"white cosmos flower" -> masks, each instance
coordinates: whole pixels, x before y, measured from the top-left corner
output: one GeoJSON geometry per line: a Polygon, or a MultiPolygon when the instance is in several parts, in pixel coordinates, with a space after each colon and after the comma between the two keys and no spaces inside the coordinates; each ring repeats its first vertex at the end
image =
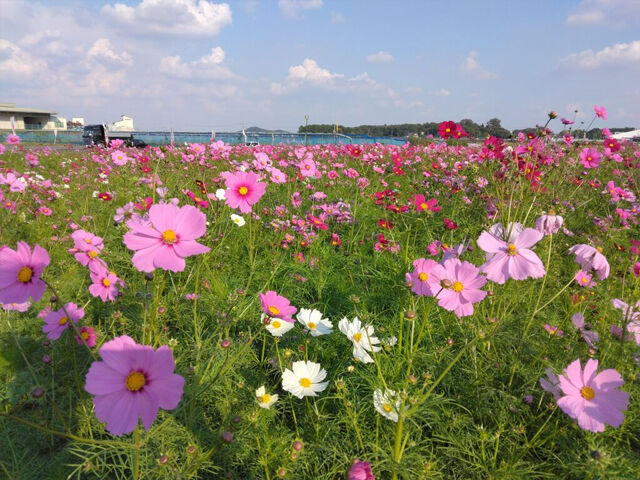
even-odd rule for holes
{"type": "Polygon", "coordinates": [[[215,195],[218,200],[222,201],[226,200],[226,190],[221,188],[216,190],[215,195]]]}
{"type": "Polygon", "coordinates": [[[300,399],[306,396],[316,396],[316,393],[326,390],[328,382],[322,382],[325,378],[327,373],[318,363],[307,361],[298,361],[293,363],[292,370],[285,369],[282,376],[282,388],[300,399]]]}
{"type": "Polygon", "coordinates": [[[279,397],[278,394],[269,394],[267,393],[264,385],[255,390],[255,394],[257,399],[258,404],[261,408],[268,409],[277,401],[279,397]]]}
{"type": "MultiPolygon", "coordinates": [[[[278,318],[274,318],[266,325],[266,329],[275,337],[280,337],[290,330],[294,327],[294,322],[288,322],[278,318]]],[[[263,313],[262,318],[263,322],[265,317],[263,313]]]]}
{"type": "Polygon", "coordinates": [[[398,413],[400,409],[401,401],[396,395],[395,391],[387,389],[384,393],[381,389],[374,390],[373,399],[374,407],[384,417],[395,422],[398,422],[398,413]]]}
{"type": "Polygon", "coordinates": [[[374,327],[370,325],[362,326],[361,322],[356,316],[351,323],[344,317],[338,324],[339,329],[354,344],[353,356],[364,363],[374,363],[373,358],[366,352],[378,352],[381,348],[379,345],[380,341],[377,337],[373,336],[374,332],[374,327]]]}
{"type": "Polygon", "coordinates": [[[296,317],[299,322],[309,330],[311,335],[315,337],[318,336],[328,334],[332,332],[332,322],[327,319],[322,318],[322,314],[320,311],[313,309],[314,310],[301,308],[296,317]]]}
{"type": "Polygon", "coordinates": [[[242,216],[235,214],[231,214],[230,217],[233,222],[238,226],[240,227],[244,226],[246,222],[244,218],[242,216]]]}

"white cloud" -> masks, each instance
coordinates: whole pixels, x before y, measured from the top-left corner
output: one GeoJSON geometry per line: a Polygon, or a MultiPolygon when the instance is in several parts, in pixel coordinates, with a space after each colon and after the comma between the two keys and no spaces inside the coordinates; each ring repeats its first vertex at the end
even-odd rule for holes
{"type": "Polygon", "coordinates": [[[279,0],[278,3],[279,8],[282,15],[287,18],[292,19],[298,18],[300,13],[302,10],[317,9],[323,7],[323,0],[279,0]]]}
{"type": "Polygon", "coordinates": [[[441,89],[429,92],[429,95],[437,97],[441,97],[448,96],[450,95],[450,91],[444,88],[441,89]]]}
{"type": "Polygon", "coordinates": [[[16,45],[4,39],[0,39],[0,56],[3,60],[0,63],[0,76],[4,76],[17,79],[22,78],[31,77],[46,70],[47,64],[44,60],[36,59],[16,45]]]}
{"type": "Polygon", "coordinates": [[[225,3],[217,4],[204,0],[143,0],[137,6],[133,7],[120,3],[105,5],[102,9],[103,14],[112,18],[127,28],[133,28],[138,32],[142,31],[157,34],[208,36],[216,35],[226,26],[232,24],[232,14],[230,6],[225,3]]]}
{"type": "Polygon", "coordinates": [[[332,11],[330,13],[331,23],[335,25],[341,24],[345,23],[345,18],[343,14],[338,12],[332,11]]]}
{"type": "Polygon", "coordinates": [[[476,51],[470,51],[460,68],[463,73],[470,75],[478,79],[486,80],[490,80],[498,78],[498,77],[495,73],[485,70],[479,63],[477,59],[478,55],[476,51]]]}
{"type": "Polygon", "coordinates": [[[118,65],[133,66],[133,59],[130,53],[124,50],[119,53],[113,50],[111,43],[108,38],[100,38],[94,42],[94,43],[87,53],[87,57],[90,59],[105,60],[109,63],[118,65]]]}
{"type": "Polygon", "coordinates": [[[382,63],[391,62],[393,61],[393,57],[390,53],[382,51],[376,52],[378,53],[367,55],[366,58],[367,62],[372,63],[382,63]]]}
{"type": "Polygon", "coordinates": [[[640,40],[629,43],[620,43],[606,47],[596,52],[591,49],[572,54],[560,60],[560,66],[564,68],[573,68],[589,70],[613,66],[630,65],[640,65],[640,40]]]}
{"type": "Polygon", "coordinates": [[[583,0],[575,6],[571,13],[566,17],[566,23],[573,26],[594,25],[599,25],[620,26],[629,23],[640,23],[640,1],[636,0],[583,0]]]}
{"type": "Polygon", "coordinates": [[[183,62],[179,55],[163,57],[160,61],[159,68],[160,72],[164,73],[170,76],[182,78],[228,79],[236,77],[226,66],[222,65],[225,57],[225,52],[220,46],[212,48],[209,54],[204,56],[197,60],[189,62],[183,62]]]}
{"type": "Polygon", "coordinates": [[[315,60],[307,58],[306,57],[301,65],[291,66],[289,69],[289,76],[286,78],[293,83],[306,82],[318,85],[326,84],[332,84],[335,79],[344,77],[344,74],[332,73],[326,69],[320,67],[315,60]]]}
{"type": "Polygon", "coordinates": [[[23,37],[20,44],[26,47],[32,46],[46,39],[59,38],[62,33],[58,30],[45,30],[41,31],[30,33],[23,37]]]}

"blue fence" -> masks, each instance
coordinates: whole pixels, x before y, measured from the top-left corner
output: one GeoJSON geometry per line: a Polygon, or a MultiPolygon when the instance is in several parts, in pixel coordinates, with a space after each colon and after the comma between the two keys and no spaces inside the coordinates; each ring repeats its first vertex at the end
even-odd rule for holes
{"type": "MultiPolygon", "coordinates": [[[[220,132],[215,134],[215,139],[223,141],[228,144],[254,144],[267,145],[288,144],[303,145],[332,144],[371,144],[375,143],[399,145],[404,144],[407,140],[403,138],[383,137],[375,137],[364,135],[352,135],[312,133],[248,133],[244,134],[236,132],[220,132]]],[[[52,143],[79,145],[83,144],[81,131],[58,131],[56,136],[53,131],[45,130],[24,130],[16,132],[20,137],[22,142],[31,143],[54,144],[52,143]]],[[[134,138],[153,146],[167,145],[171,143],[171,132],[132,132],[134,138]]],[[[211,132],[173,132],[174,144],[193,143],[201,143],[208,144],[211,140],[211,132]]],[[[0,141],[5,141],[9,131],[0,132],[0,141]]]]}

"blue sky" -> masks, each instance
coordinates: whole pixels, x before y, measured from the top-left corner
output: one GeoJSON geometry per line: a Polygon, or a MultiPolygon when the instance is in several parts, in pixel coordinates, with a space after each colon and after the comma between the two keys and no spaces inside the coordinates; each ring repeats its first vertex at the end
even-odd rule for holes
{"type": "Polygon", "coordinates": [[[472,119],[481,124],[497,116],[509,130],[544,122],[546,113],[552,109],[569,118],[577,108],[579,121],[590,122],[594,104],[604,105],[610,113],[605,126],[640,126],[640,0],[496,0],[488,2],[461,0],[457,2],[352,0],[244,0],[221,2],[210,0],[2,0],[0,7],[0,100],[21,106],[54,110],[64,117],[82,116],[89,122],[115,121],[122,113],[133,117],[138,129],[214,130],[226,131],[254,125],[295,130],[309,114],[309,123],[374,124],[472,119]]]}

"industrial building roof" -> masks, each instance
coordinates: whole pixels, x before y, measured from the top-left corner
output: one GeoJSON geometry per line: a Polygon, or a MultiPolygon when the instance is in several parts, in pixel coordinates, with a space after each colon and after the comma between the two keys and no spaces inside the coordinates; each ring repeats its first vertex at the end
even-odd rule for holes
{"type": "Polygon", "coordinates": [[[20,107],[16,107],[14,103],[0,103],[0,112],[7,113],[16,113],[37,114],[54,115],[56,112],[49,111],[37,109],[20,107]]]}

